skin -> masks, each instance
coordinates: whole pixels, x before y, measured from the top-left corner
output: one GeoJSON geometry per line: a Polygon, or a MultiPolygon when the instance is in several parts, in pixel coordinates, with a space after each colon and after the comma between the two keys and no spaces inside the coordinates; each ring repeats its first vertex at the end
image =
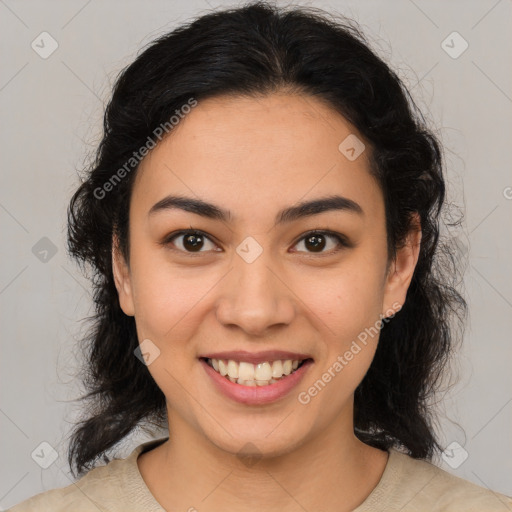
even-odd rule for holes
{"type": "Polygon", "coordinates": [[[362,137],[347,120],[315,98],[276,92],[262,98],[222,97],[201,101],[139,165],[130,206],[130,247],[129,266],[113,243],[114,273],[121,306],[126,314],[135,316],[139,340],[149,339],[161,352],[147,368],[167,399],[170,440],[137,458],[143,480],[159,503],[168,510],[226,511],[349,511],[360,505],[377,485],[387,462],[388,454],[358,441],[353,432],[353,394],[371,364],[379,338],[375,336],[308,404],[300,404],[297,394],[310,388],[362,332],[403,305],[418,257],[421,233],[416,226],[388,267],[384,203],[381,190],[369,171],[369,146],[355,161],[349,161],[337,148],[350,133],[362,137]],[[197,358],[204,353],[234,349],[252,351],[279,349],[310,354],[315,362],[297,388],[277,402],[265,405],[245,405],[232,401],[216,390],[197,358]],[[332,210],[274,227],[274,216],[284,207],[337,193],[358,203],[365,214],[332,210]],[[231,219],[225,222],[174,209],[147,215],[152,206],[170,193],[200,198],[231,211],[231,219]],[[327,229],[346,235],[354,247],[339,247],[336,240],[326,236],[323,252],[315,252],[302,236],[311,229],[327,229]],[[192,252],[181,235],[166,245],[161,243],[174,232],[192,227],[208,233],[200,252],[192,252]],[[253,263],[247,263],[235,250],[248,235],[256,239],[264,251],[253,263]],[[262,459],[249,468],[237,454],[247,442],[255,445],[262,459]]]}

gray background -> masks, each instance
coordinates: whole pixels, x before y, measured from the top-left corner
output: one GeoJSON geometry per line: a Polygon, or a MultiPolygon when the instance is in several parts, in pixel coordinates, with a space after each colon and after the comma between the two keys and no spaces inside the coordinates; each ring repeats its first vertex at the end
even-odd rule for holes
{"type": "MultiPolygon", "coordinates": [[[[92,312],[89,284],[65,254],[65,212],[70,197],[78,183],[77,171],[99,141],[103,109],[115,76],[147,42],[191,17],[219,6],[237,5],[216,0],[158,1],[122,1],[75,0],[66,2],[0,0],[1,54],[0,102],[1,112],[1,162],[0,217],[2,238],[0,274],[1,331],[0,394],[0,426],[1,438],[0,509],[4,509],[36,493],[71,483],[66,462],[66,437],[79,411],[72,401],[81,391],[73,376],[77,368],[74,345],[86,328],[78,322],[92,312]],[[60,46],[45,60],[30,45],[45,30],[60,46]],[[42,469],[31,456],[32,452],[49,454],[48,442],[59,456],[47,469],[42,469]]],[[[469,252],[469,263],[464,282],[471,313],[463,347],[454,362],[459,379],[443,398],[439,431],[445,447],[456,441],[469,453],[468,458],[456,469],[440,459],[436,463],[453,474],[512,496],[512,377],[511,373],[512,277],[510,272],[512,204],[511,145],[511,30],[512,6],[510,0],[454,1],[403,0],[390,2],[332,0],[302,3],[345,14],[359,21],[380,54],[393,65],[436,127],[445,145],[449,177],[449,198],[466,209],[465,231],[458,235],[461,249],[469,252]],[[456,30],[470,45],[457,59],[449,55],[441,43],[456,30]]],[[[122,445],[122,457],[149,437],[139,431],[122,445]]],[[[457,36],[446,41],[452,54],[461,50],[463,42],[457,36]]]]}

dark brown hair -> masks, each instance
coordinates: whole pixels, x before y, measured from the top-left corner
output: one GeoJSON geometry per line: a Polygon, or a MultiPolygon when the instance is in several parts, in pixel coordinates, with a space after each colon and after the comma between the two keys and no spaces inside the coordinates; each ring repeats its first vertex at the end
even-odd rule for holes
{"type": "Polygon", "coordinates": [[[166,426],[166,397],[133,352],[138,346],[134,319],[121,311],[113,278],[111,258],[113,233],[117,234],[123,254],[129,262],[128,213],[133,182],[137,169],[136,161],[103,198],[97,192],[129,161],[136,150],[191,97],[200,100],[219,95],[262,95],[281,90],[297,92],[322,100],[353,124],[371,147],[372,173],[378,181],[384,197],[390,258],[411,228],[411,213],[417,212],[421,220],[422,238],[419,259],[402,310],[381,328],[379,344],[372,365],[355,392],[355,433],[363,442],[379,448],[402,447],[414,458],[430,459],[439,446],[434,433],[432,412],[428,406],[451,353],[454,338],[450,320],[454,314],[461,322],[467,305],[455,288],[457,260],[447,244],[440,246],[439,231],[440,214],[446,197],[441,148],[398,76],[374,52],[351,20],[333,18],[319,9],[302,7],[280,8],[261,1],[238,8],[209,13],[153,41],[118,77],[104,116],[104,133],[95,158],[68,207],[68,240],[70,255],[93,270],[95,314],[87,337],[81,342],[86,362],[81,375],[88,391],[82,399],[88,401],[85,417],[76,427],[70,442],[68,462],[80,474],[92,468],[97,460],[131,432],[144,423],[166,426]]]}

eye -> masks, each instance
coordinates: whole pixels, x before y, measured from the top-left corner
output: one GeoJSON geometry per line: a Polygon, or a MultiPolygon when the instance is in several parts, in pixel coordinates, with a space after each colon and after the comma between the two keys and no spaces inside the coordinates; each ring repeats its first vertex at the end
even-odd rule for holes
{"type": "MultiPolygon", "coordinates": [[[[191,254],[195,253],[206,252],[210,250],[217,252],[222,251],[206,234],[198,230],[193,229],[189,230],[183,230],[176,233],[172,234],[164,240],[163,245],[174,245],[179,251],[191,254]]],[[[293,246],[295,247],[303,243],[308,253],[322,253],[335,252],[343,247],[351,247],[351,245],[343,235],[334,232],[326,231],[316,230],[307,233],[293,246]],[[323,251],[327,247],[335,250],[323,251]],[[327,242],[331,239],[331,245],[327,242]]]]}
{"type": "Polygon", "coordinates": [[[303,243],[305,248],[309,249],[307,252],[317,253],[336,252],[342,247],[350,247],[349,243],[343,235],[328,231],[315,230],[308,233],[302,237],[296,245],[297,246],[303,243]],[[334,240],[334,243],[331,242],[331,248],[336,249],[333,251],[323,251],[326,246],[329,250],[329,244],[325,241],[329,239],[334,240]]]}
{"type": "MultiPolygon", "coordinates": [[[[164,245],[171,244],[175,245],[177,249],[183,252],[194,253],[201,252],[207,252],[212,249],[208,248],[208,244],[207,241],[209,241],[211,246],[216,247],[216,246],[210,239],[210,238],[200,231],[196,230],[184,230],[172,235],[164,241],[164,245]],[[173,241],[175,240],[181,240],[178,244],[173,241]],[[200,250],[206,247],[205,251],[200,250]]],[[[212,250],[217,251],[217,248],[212,250]]]]}

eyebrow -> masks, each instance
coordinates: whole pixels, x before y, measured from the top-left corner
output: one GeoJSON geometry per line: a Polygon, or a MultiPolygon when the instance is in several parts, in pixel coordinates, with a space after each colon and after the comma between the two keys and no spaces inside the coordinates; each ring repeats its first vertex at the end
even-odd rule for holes
{"type": "MultiPolygon", "coordinates": [[[[345,211],[349,213],[354,213],[363,216],[364,212],[361,206],[356,202],[348,198],[337,195],[325,197],[305,202],[301,202],[294,206],[288,207],[277,213],[275,220],[275,225],[291,222],[303,218],[323,213],[329,211],[345,211]]],[[[228,222],[232,217],[231,212],[215,205],[202,200],[189,197],[169,195],[162,199],[152,206],[148,213],[149,216],[162,211],[178,209],[196,214],[210,219],[228,222]]]]}

